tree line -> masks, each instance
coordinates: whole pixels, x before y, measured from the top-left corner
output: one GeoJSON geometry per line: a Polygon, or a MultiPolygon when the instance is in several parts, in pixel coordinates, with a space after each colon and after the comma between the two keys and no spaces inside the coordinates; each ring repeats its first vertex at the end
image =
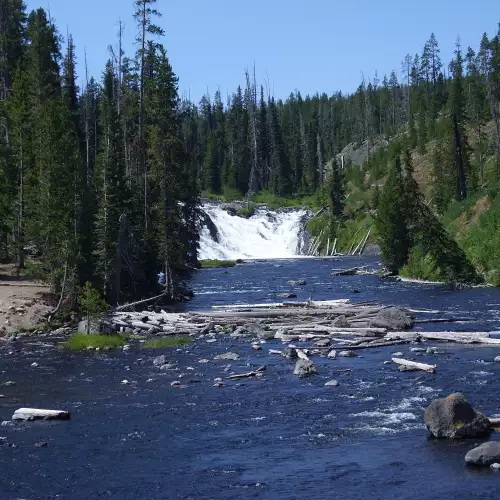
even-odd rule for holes
{"type": "MultiPolygon", "coordinates": [[[[400,74],[364,79],[353,94],[326,93],[303,97],[298,90],[285,99],[274,98],[267,87],[257,83],[254,71],[245,71],[245,83],[224,99],[220,91],[195,103],[179,97],[178,82],[162,43],[163,31],[157,24],[156,0],[135,0],[138,50],[130,56],[123,52],[124,29],[121,22],[115,48],[110,48],[109,59],[99,79],[87,75],[86,61],[78,61],[85,86],[79,89],[74,41],[68,33],[63,54],[63,40],[50,16],[41,8],[28,13],[22,0],[1,0],[0,11],[0,260],[14,260],[23,269],[27,253],[39,253],[42,266],[55,291],[70,294],[90,280],[112,304],[149,293],[157,286],[156,273],[163,269],[170,295],[182,270],[196,262],[199,224],[200,193],[250,198],[263,190],[284,197],[322,192],[330,202],[332,220],[343,219],[344,177],[363,172],[337,160],[342,149],[351,142],[365,145],[368,165],[383,180],[401,149],[387,147],[382,155],[371,150],[379,137],[404,138],[405,149],[425,153],[433,140],[432,210],[443,211],[452,200],[460,200],[481,189],[497,189],[500,178],[500,33],[490,38],[484,34],[477,52],[457,45],[453,59],[447,66],[442,62],[437,38],[432,34],[420,54],[405,56],[400,74]]],[[[384,197],[377,190],[375,206],[384,197]]]]}
{"type": "Polygon", "coordinates": [[[172,294],[176,278],[185,266],[196,260],[198,190],[196,169],[191,157],[191,138],[186,127],[185,111],[178,96],[178,83],[161,40],[163,32],[154,21],[161,15],[154,7],[156,0],[135,0],[138,51],[130,57],[123,53],[123,27],[120,23],[117,49],[112,49],[100,81],[88,76],[84,60],[84,89],[77,87],[77,64],[73,39],[68,34],[65,52],[61,51],[62,37],[45,10],[38,9],[28,13],[22,0],[1,0],[0,12],[0,259],[17,261],[19,268],[24,268],[26,254],[31,251],[40,254],[43,271],[50,280],[55,290],[71,297],[88,280],[99,288],[110,303],[122,302],[131,297],[149,294],[157,287],[156,273],[165,271],[167,291],[172,294]]]}

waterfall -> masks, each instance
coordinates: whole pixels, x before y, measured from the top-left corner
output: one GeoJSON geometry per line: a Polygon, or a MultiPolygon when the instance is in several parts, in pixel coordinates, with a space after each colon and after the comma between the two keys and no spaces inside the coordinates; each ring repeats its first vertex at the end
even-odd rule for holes
{"type": "Polygon", "coordinates": [[[273,211],[263,208],[258,208],[253,216],[247,219],[229,213],[218,205],[211,205],[207,204],[202,207],[205,214],[205,222],[200,234],[200,248],[198,254],[199,260],[210,259],[237,259],[252,258],[271,259],[296,257],[303,254],[307,238],[307,232],[304,227],[309,211],[301,209],[294,210],[288,209],[273,211]]]}

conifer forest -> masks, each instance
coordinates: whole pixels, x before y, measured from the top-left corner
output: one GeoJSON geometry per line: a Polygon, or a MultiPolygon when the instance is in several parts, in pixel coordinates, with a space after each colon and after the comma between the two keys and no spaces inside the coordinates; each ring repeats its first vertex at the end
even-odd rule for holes
{"type": "Polygon", "coordinates": [[[55,292],[70,295],[90,281],[111,305],[154,293],[160,268],[166,275],[166,286],[172,295],[178,278],[197,262],[201,198],[212,198],[328,208],[308,226],[312,234],[324,239],[337,237],[347,251],[358,228],[374,226],[370,238],[380,246],[388,271],[453,281],[500,283],[500,33],[478,39],[476,47],[463,47],[457,40],[452,60],[442,60],[438,41],[432,33],[423,43],[421,53],[404,55],[391,74],[366,76],[351,93],[303,95],[297,90],[285,98],[272,96],[268,84],[257,82],[254,67],[242,72],[242,83],[231,95],[210,94],[193,103],[179,94],[178,79],[168,59],[168,44],[158,23],[157,0],[136,0],[135,29],[120,29],[115,40],[110,40],[109,60],[99,76],[87,74],[86,61],[76,60],[72,34],[63,34],[43,8],[28,12],[22,0],[0,0],[0,259],[26,268],[28,257],[35,257],[55,292]],[[139,33],[136,53],[126,54],[121,47],[132,33],[139,33]],[[361,159],[350,154],[355,148],[361,159]]]}

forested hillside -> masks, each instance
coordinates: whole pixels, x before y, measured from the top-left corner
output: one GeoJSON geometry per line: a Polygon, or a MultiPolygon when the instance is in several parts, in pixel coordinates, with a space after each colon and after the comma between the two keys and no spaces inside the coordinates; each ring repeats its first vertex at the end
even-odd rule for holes
{"type": "MultiPolygon", "coordinates": [[[[0,11],[0,259],[16,261],[21,270],[26,264],[26,255],[36,254],[42,272],[51,282],[55,291],[71,294],[88,281],[101,290],[110,304],[154,292],[157,271],[165,270],[170,293],[180,272],[196,260],[199,195],[283,203],[330,205],[330,211],[310,224],[311,231],[324,239],[338,237],[340,247],[347,250],[354,238],[372,225],[388,173],[407,149],[413,161],[411,170],[424,190],[429,217],[473,205],[483,196],[498,212],[496,196],[500,180],[500,33],[493,37],[483,36],[475,50],[457,45],[452,62],[442,61],[434,34],[423,44],[422,54],[407,55],[391,74],[366,77],[352,94],[302,96],[298,90],[285,99],[272,96],[268,86],[257,83],[254,70],[245,72],[244,84],[227,97],[218,92],[195,103],[179,99],[177,78],[169,62],[154,0],[136,0],[137,53],[125,54],[122,48],[126,34],[122,27],[110,46],[109,59],[101,75],[88,75],[85,61],[76,61],[74,41],[69,33],[65,40],[44,9],[27,12],[22,0],[1,0],[0,11]],[[357,149],[361,165],[352,165],[345,148],[357,149]],[[80,89],[76,81],[86,82],[80,89]]],[[[491,258],[467,253],[482,273],[494,270],[491,258]]],[[[405,264],[414,264],[420,251],[413,246],[404,258],[405,264]]],[[[468,253],[466,239],[457,228],[458,239],[468,253]]],[[[431,273],[437,271],[431,255],[431,273]]],[[[456,222],[447,217],[449,230],[456,222]]]]}

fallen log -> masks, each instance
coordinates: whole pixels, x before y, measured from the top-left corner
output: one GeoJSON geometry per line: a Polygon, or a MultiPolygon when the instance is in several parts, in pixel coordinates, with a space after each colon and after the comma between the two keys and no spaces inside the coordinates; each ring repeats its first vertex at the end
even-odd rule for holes
{"type": "Polygon", "coordinates": [[[350,276],[355,275],[360,271],[370,266],[365,265],[367,266],[359,266],[351,268],[345,269],[333,269],[331,275],[332,276],[350,276]]]}
{"type": "Polygon", "coordinates": [[[227,378],[232,380],[244,378],[253,377],[257,376],[264,371],[266,367],[263,365],[259,367],[256,370],[241,374],[236,374],[228,376],[227,378]]]}
{"type": "Polygon", "coordinates": [[[138,301],[135,302],[122,305],[115,308],[114,311],[122,311],[129,308],[134,307],[138,305],[147,303],[152,302],[155,300],[159,300],[160,298],[164,298],[167,294],[167,292],[165,292],[161,294],[160,295],[138,301]]]}
{"type": "Polygon", "coordinates": [[[66,420],[70,419],[70,413],[66,411],[52,410],[41,409],[27,408],[21,408],[16,410],[12,416],[12,421],[30,421],[43,419],[44,420],[66,420]]]}
{"type": "Polygon", "coordinates": [[[411,361],[400,358],[392,358],[392,361],[397,364],[403,366],[413,369],[416,369],[424,371],[431,373],[435,373],[437,367],[436,365],[432,365],[421,363],[411,361]]]}
{"type": "Polygon", "coordinates": [[[394,341],[372,342],[365,342],[358,344],[349,344],[337,346],[334,348],[339,349],[351,349],[353,350],[358,349],[375,348],[391,346],[396,345],[409,343],[409,340],[392,340],[394,341]]]}

